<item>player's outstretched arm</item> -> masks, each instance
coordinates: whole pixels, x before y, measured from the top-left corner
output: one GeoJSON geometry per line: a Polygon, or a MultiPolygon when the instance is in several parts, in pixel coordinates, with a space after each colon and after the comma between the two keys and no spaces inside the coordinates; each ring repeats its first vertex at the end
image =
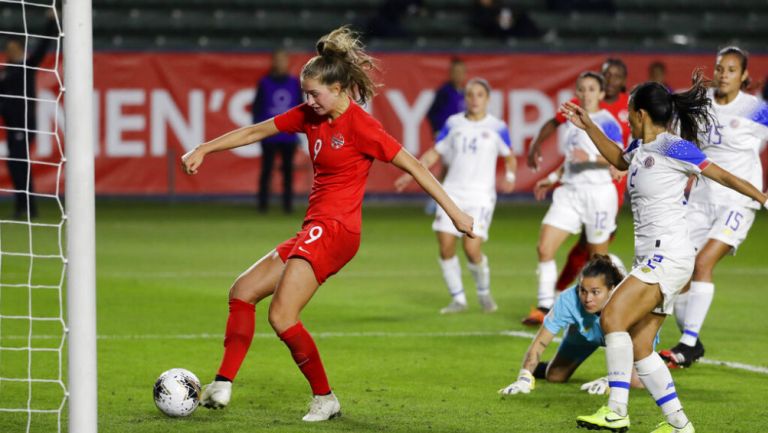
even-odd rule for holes
{"type": "Polygon", "coordinates": [[[198,169],[203,162],[205,156],[210,153],[226,150],[250,144],[261,140],[267,137],[277,134],[279,131],[275,125],[274,121],[272,118],[256,124],[240,128],[223,135],[215,139],[197,146],[192,150],[183,155],[181,159],[182,165],[187,174],[196,174],[198,169]]]}
{"type": "Polygon", "coordinates": [[[539,168],[539,163],[542,159],[541,150],[542,143],[550,137],[556,130],[559,125],[556,119],[552,118],[542,125],[537,135],[531,143],[527,157],[527,166],[536,172],[539,168]]]}
{"type": "MultiPolygon", "coordinates": [[[[428,150],[423,154],[419,160],[423,166],[424,166],[428,169],[430,168],[439,160],[440,156],[436,149],[433,147],[428,150]]],[[[397,192],[401,192],[413,181],[413,177],[408,173],[406,173],[401,176],[395,181],[395,187],[397,192]]]]}
{"type": "Polygon", "coordinates": [[[768,196],[760,191],[750,183],[744,179],[733,174],[714,163],[711,163],[702,170],[702,174],[707,177],[727,187],[732,189],[761,203],[764,207],[768,208],[768,196]]]}
{"type": "Polygon", "coordinates": [[[595,145],[607,162],[622,171],[628,169],[628,164],[623,157],[623,151],[616,143],[606,136],[603,132],[591,119],[586,111],[577,105],[570,102],[566,102],[561,106],[560,111],[576,126],[586,132],[595,145]]]}
{"type": "Polygon", "coordinates": [[[542,326],[539,330],[527,351],[520,371],[518,375],[517,380],[508,386],[497,391],[503,395],[511,395],[521,393],[529,394],[535,387],[535,379],[532,373],[540,361],[541,357],[545,350],[555,337],[549,330],[542,326]]]}
{"type": "Polygon", "coordinates": [[[473,219],[459,208],[448,195],[439,183],[425,166],[415,158],[405,149],[401,149],[392,160],[392,164],[411,175],[415,180],[445,211],[451,219],[458,231],[465,234],[470,238],[475,238],[476,236],[473,232],[473,219]]]}

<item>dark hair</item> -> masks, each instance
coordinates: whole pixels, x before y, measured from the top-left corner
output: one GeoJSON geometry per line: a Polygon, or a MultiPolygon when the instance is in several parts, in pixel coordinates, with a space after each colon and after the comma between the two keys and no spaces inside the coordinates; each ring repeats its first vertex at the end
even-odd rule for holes
{"type": "MultiPolygon", "coordinates": [[[[717,58],[722,57],[726,55],[734,55],[739,57],[742,70],[742,74],[747,71],[748,63],[748,59],[749,55],[748,52],[736,46],[728,46],[718,51],[717,58]]],[[[751,83],[751,79],[748,77],[741,85],[741,89],[747,89],[751,83]]]]}
{"type": "Polygon", "coordinates": [[[369,75],[370,72],[377,70],[375,59],[367,54],[357,34],[346,26],[342,26],[325,35],[319,39],[316,45],[316,50],[318,55],[309,60],[304,66],[301,72],[301,78],[315,78],[325,85],[330,85],[338,82],[344,91],[349,91],[352,97],[360,104],[364,104],[374,96],[377,85],[369,75]]]}
{"type": "Polygon", "coordinates": [[[464,65],[464,61],[461,58],[457,57],[452,57],[450,61],[451,68],[452,67],[459,65],[464,65]]]}
{"type": "MultiPolygon", "coordinates": [[[[601,71],[604,76],[606,71],[609,67],[613,66],[617,67],[621,69],[623,73],[625,78],[626,78],[628,74],[628,70],[626,65],[621,59],[617,58],[613,58],[609,57],[610,58],[606,58],[601,67],[601,71]]],[[[622,86],[620,92],[626,92],[626,86],[622,86]]]]}
{"type": "Polygon", "coordinates": [[[473,84],[477,84],[481,86],[485,89],[487,94],[490,96],[491,91],[491,87],[488,81],[483,78],[478,77],[474,77],[467,81],[465,88],[467,88],[471,85],[473,84]]]}
{"type": "Polygon", "coordinates": [[[623,280],[624,276],[608,255],[595,254],[582,270],[581,273],[581,278],[603,276],[604,278],[605,285],[610,288],[614,288],[623,280]]]}
{"type": "Polygon", "coordinates": [[[581,80],[585,78],[592,78],[599,82],[600,91],[604,91],[605,87],[605,79],[602,74],[592,71],[585,71],[580,74],[577,78],[577,84],[581,80]]]}
{"type": "Polygon", "coordinates": [[[631,92],[629,105],[635,110],[645,110],[649,115],[653,123],[673,130],[679,125],[680,136],[684,139],[698,144],[699,131],[707,130],[714,122],[711,112],[711,102],[707,95],[707,84],[700,69],[696,69],[692,77],[693,84],[689,89],[681,92],[670,93],[664,85],[656,82],[645,82],[635,87],[631,92]]]}
{"type": "Polygon", "coordinates": [[[651,71],[658,68],[659,69],[663,70],[661,71],[666,71],[666,66],[663,62],[659,61],[653,61],[649,66],[649,71],[651,71]]]}

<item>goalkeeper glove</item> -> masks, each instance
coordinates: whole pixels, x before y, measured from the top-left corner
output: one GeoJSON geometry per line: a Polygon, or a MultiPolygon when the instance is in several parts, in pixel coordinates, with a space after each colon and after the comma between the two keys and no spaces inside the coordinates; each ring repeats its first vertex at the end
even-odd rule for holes
{"type": "Polygon", "coordinates": [[[580,390],[586,391],[590,394],[595,395],[602,395],[607,394],[610,390],[607,377],[602,377],[593,381],[585,383],[581,386],[580,390]]]}
{"type": "Polygon", "coordinates": [[[521,393],[527,394],[535,388],[535,379],[531,372],[523,368],[520,372],[516,381],[505,388],[498,390],[499,394],[506,395],[511,395],[521,393]]]}

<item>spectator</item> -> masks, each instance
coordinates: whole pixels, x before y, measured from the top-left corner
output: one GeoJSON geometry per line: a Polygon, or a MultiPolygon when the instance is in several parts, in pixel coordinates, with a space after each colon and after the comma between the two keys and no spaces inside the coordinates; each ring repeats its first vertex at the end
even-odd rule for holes
{"type": "Polygon", "coordinates": [[[662,84],[668,91],[672,92],[671,87],[665,82],[666,76],[666,67],[664,63],[660,61],[654,61],[649,65],[648,74],[648,80],[662,84]]]}
{"type": "MultiPolygon", "coordinates": [[[[289,74],[289,58],[287,52],[281,48],[273,52],[270,72],[259,81],[252,110],[254,124],[274,117],[301,103],[302,95],[299,79],[289,74]]],[[[298,135],[281,133],[265,139],[261,143],[262,148],[261,169],[258,198],[258,207],[261,212],[267,212],[269,202],[271,178],[275,155],[279,152],[282,162],[283,190],[282,206],[286,213],[292,212],[293,190],[292,186],[293,174],[293,158],[298,142],[298,135]]]]}
{"type": "Polygon", "coordinates": [[[466,75],[466,68],[464,62],[458,58],[452,58],[450,65],[449,80],[438,88],[433,102],[428,111],[427,116],[429,122],[433,133],[436,134],[442,129],[448,117],[459,112],[464,111],[465,107],[464,92],[464,83],[466,75]]]}
{"type": "MultiPolygon", "coordinates": [[[[23,98],[3,96],[0,100],[0,114],[7,129],[8,158],[7,163],[14,191],[14,206],[13,219],[29,219],[36,218],[38,213],[34,192],[33,181],[30,171],[29,153],[37,132],[36,111],[36,69],[42,62],[53,39],[41,39],[28,57],[26,57],[24,37],[12,36],[5,45],[6,65],[0,72],[0,95],[23,96],[23,98]]],[[[57,29],[55,17],[52,11],[48,16],[48,21],[44,34],[48,35],[55,34],[57,29]]]]}
{"type": "Polygon", "coordinates": [[[537,37],[542,33],[526,12],[500,6],[496,0],[476,0],[474,4],[472,19],[472,24],[486,36],[491,37],[537,37]]]}

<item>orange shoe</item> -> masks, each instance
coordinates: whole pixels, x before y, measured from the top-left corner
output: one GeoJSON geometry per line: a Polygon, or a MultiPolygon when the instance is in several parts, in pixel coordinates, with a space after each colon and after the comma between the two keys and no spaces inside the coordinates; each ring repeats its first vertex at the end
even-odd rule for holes
{"type": "Polygon", "coordinates": [[[531,310],[528,316],[521,320],[523,325],[530,326],[540,326],[543,322],[546,315],[548,311],[535,307],[531,309],[531,310]]]}

